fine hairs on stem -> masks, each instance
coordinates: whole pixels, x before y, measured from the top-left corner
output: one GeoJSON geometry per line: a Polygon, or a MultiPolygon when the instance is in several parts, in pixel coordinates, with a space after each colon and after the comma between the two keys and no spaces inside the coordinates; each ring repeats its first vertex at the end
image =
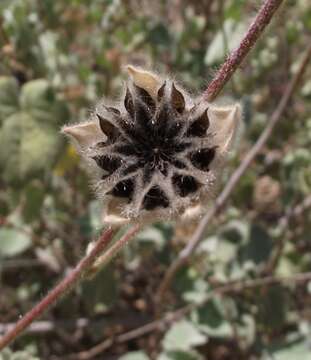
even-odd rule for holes
{"type": "MultiPolygon", "coordinates": [[[[84,275],[90,275],[99,264],[95,262],[100,256],[104,263],[111,259],[121,247],[121,245],[132,239],[138,228],[129,228],[125,235],[114,244],[109,256],[105,256],[104,252],[111,241],[115,231],[111,229],[106,230],[89,253],[80,262],[74,270],[70,273],[31,310],[22,318],[0,340],[0,350],[14,341],[31,323],[42,315],[52,305],[82,280],[84,275]]],[[[203,95],[203,102],[209,102],[213,101],[256,42],[283,0],[265,0],[257,15],[237,49],[231,54],[217,73],[203,95]]],[[[155,88],[152,77],[144,76],[140,73],[135,82],[136,87],[134,91],[136,95],[139,93],[138,103],[144,102],[139,108],[143,111],[154,107],[155,101],[161,102],[163,98],[171,100],[171,108],[178,116],[182,116],[187,98],[172,82],[168,88],[162,91],[158,90],[157,99],[150,97],[145,93],[155,88]],[[142,80],[144,87],[140,86],[142,80]]],[[[141,206],[147,211],[159,206],[163,208],[170,206],[169,194],[163,194],[162,190],[154,186],[154,189],[150,188],[141,202],[136,201],[137,206],[141,206]],[[158,195],[161,201],[159,205],[153,201],[155,197],[150,195],[158,195]]],[[[123,201],[131,201],[134,193],[134,182],[124,182],[114,187],[110,196],[119,198],[123,201]]],[[[174,148],[157,149],[160,154],[153,158],[152,166],[159,166],[164,173],[166,172],[162,157],[171,156],[172,150],[176,153],[184,151],[179,138],[174,148]]],[[[104,172],[111,174],[115,171],[137,171],[133,168],[129,169],[123,169],[117,160],[113,161],[104,157],[96,158],[92,160],[97,162],[104,172]]],[[[171,175],[175,180],[176,188],[180,193],[181,197],[188,192],[197,191],[197,185],[194,180],[186,178],[187,186],[179,185],[184,182],[183,174],[171,175]],[[183,177],[181,182],[178,176],[183,177]]],[[[78,140],[89,142],[89,135],[93,136],[95,127],[94,123],[79,128],[78,132],[71,128],[71,135],[78,140]]],[[[184,130],[195,136],[199,135],[202,123],[206,128],[209,120],[204,114],[202,121],[200,117],[193,118],[193,122],[198,121],[196,125],[188,124],[188,128],[184,130]]],[[[205,157],[202,162],[202,153],[195,153],[192,161],[203,167],[210,164],[211,150],[203,152],[205,157]]],[[[102,131],[108,133],[112,139],[115,135],[115,129],[107,119],[103,119],[100,114],[98,118],[102,131]]],[[[111,203],[111,208],[105,218],[121,225],[123,220],[120,216],[112,211],[119,207],[115,203],[111,203]]],[[[235,119],[238,112],[234,106],[225,112],[221,109],[218,113],[226,116],[230,120],[235,119]]],[[[129,113],[133,112],[133,97],[125,95],[125,107],[129,113]]],[[[118,120],[119,110],[105,107],[105,111],[118,120]]],[[[194,236],[197,240],[201,231],[205,230],[206,220],[200,225],[194,236]]],[[[227,145],[232,136],[233,128],[231,132],[226,134],[227,138],[221,139],[223,145],[227,145]]],[[[136,137],[127,126],[121,130],[127,136],[136,137]]],[[[183,251],[178,261],[183,264],[185,259],[183,251]]],[[[182,169],[184,165],[174,161],[174,166],[182,169]]],[[[127,155],[131,149],[120,149],[127,155]]],[[[211,114],[217,113],[217,109],[211,108],[211,114]]],[[[218,206],[210,216],[215,215],[220,206],[218,206]]],[[[150,158],[150,154],[146,154],[144,161],[150,158]]],[[[179,206],[184,202],[179,202],[174,208],[179,206]]],[[[203,112],[208,110],[199,108],[203,112]]],[[[106,176],[102,172],[100,176],[106,176]]],[[[148,117],[148,112],[144,114],[148,117]]],[[[176,124],[178,129],[178,120],[176,124]]],[[[190,253],[194,250],[190,249],[190,253]]]]}
{"type": "Polygon", "coordinates": [[[103,232],[103,233],[91,251],[79,263],[74,270],[73,270],[57,285],[32,309],[17,322],[14,327],[5,334],[0,340],[0,350],[1,350],[13,341],[36,319],[40,317],[47,309],[58,301],[61,297],[67,293],[76,285],[77,285],[86,273],[88,269],[92,266],[98,257],[110,243],[116,231],[109,228],[103,232]]]}
{"type": "Polygon", "coordinates": [[[160,302],[164,294],[169,287],[177,271],[186,263],[197,247],[202,239],[210,222],[222,209],[232,193],[240,179],[246,171],[253,160],[263,147],[270,137],[275,126],[281,119],[284,112],[296,88],[304,73],[311,58],[311,43],[305,54],[298,71],[292,79],[284,93],[276,109],[273,113],[269,122],[254,145],[239,166],[231,176],[225,187],[215,201],[213,206],[202,219],[196,229],[192,237],[173,263],[169,267],[159,288],[155,299],[160,302]]]}

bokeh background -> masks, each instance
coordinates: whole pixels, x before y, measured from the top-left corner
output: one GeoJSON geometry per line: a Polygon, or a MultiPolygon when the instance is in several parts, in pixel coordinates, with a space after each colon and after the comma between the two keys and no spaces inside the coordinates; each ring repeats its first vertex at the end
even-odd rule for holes
{"type": "MultiPolygon", "coordinates": [[[[89,189],[87,176],[75,151],[58,132],[63,124],[86,119],[96,101],[102,97],[118,97],[126,78],[124,66],[129,63],[171,74],[195,94],[203,90],[229,51],[237,45],[262,1],[230,0],[180,0],[164,1],[130,0],[0,0],[0,334],[22,315],[80,260],[90,241],[94,240],[101,230],[100,205],[89,189]]],[[[52,309],[9,349],[0,354],[0,360],[44,359],[200,360],[251,359],[295,360],[311,358],[311,283],[262,286],[220,296],[216,294],[208,302],[160,328],[115,342],[117,336],[150,322],[191,303],[200,302],[212,286],[234,280],[255,279],[264,275],[289,276],[311,269],[311,213],[305,212],[282,229],[282,217],[311,193],[311,69],[310,67],[275,132],[240,181],[224,210],[211,224],[201,245],[188,264],[177,275],[161,307],[155,305],[154,295],[166,270],[193,233],[195,227],[185,229],[170,223],[159,223],[144,229],[118,257],[93,280],[86,281],[52,309]],[[271,266],[271,258],[279,248],[277,259],[271,266]],[[98,354],[93,351],[99,343],[102,347],[98,354]]],[[[226,86],[222,97],[242,103],[244,116],[239,139],[221,179],[224,184],[263,130],[302,58],[311,36],[311,4],[309,0],[290,0],[285,2],[247,59],[226,86]]]]}

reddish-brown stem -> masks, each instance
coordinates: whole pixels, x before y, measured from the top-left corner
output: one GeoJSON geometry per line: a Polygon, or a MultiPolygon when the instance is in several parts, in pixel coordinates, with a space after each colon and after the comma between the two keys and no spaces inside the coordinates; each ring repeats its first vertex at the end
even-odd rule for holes
{"type": "Polygon", "coordinates": [[[186,263],[197,247],[205,234],[207,227],[216,214],[218,214],[223,208],[239,181],[246,171],[258,153],[259,153],[270,137],[276,125],[280,120],[296,88],[304,73],[311,58],[311,42],[308,48],[297,72],[286,89],[277,107],[273,113],[269,122],[256,142],[247,154],[239,166],[232,175],[223,190],[217,198],[214,204],[204,216],[197,227],[195,233],[181,252],[168,269],[158,290],[156,297],[157,302],[161,301],[164,294],[169,287],[177,271],[186,263]]]}
{"type": "Polygon", "coordinates": [[[140,229],[140,225],[137,224],[133,226],[105,252],[96,259],[96,260],[90,268],[87,274],[88,276],[92,276],[92,275],[97,273],[103,266],[107,265],[108,262],[112,260],[117,253],[135,236],[140,229]]]}
{"type": "Polygon", "coordinates": [[[210,83],[202,96],[208,101],[213,101],[219,93],[249,52],[253,47],[261,34],[269,23],[272,17],[282,2],[284,0],[265,0],[257,15],[251,24],[240,44],[228,57],[216,74],[214,78],[210,83]]]}
{"type": "Polygon", "coordinates": [[[138,338],[155,331],[164,331],[170,327],[175,322],[180,320],[194,310],[203,306],[211,299],[216,296],[234,293],[235,294],[240,294],[247,290],[267,286],[271,286],[277,284],[288,283],[303,284],[311,280],[311,272],[306,273],[298,273],[288,277],[272,276],[268,276],[256,279],[234,281],[224,284],[219,284],[208,293],[206,294],[205,299],[201,302],[194,302],[180,308],[172,312],[167,313],[156,320],[139,327],[118,335],[106,339],[88,350],[62,357],[62,360],[89,360],[99,356],[99,355],[104,358],[103,353],[113,345],[127,342],[138,338]]]}
{"type": "MultiPolygon", "coordinates": [[[[305,198],[302,202],[290,210],[280,219],[279,224],[279,228],[281,233],[280,238],[271,257],[263,270],[263,273],[266,274],[272,273],[277,266],[282,254],[285,244],[286,246],[286,241],[287,237],[284,236],[284,230],[288,227],[290,222],[292,218],[298,219],[301,215],[303,213],[307,210],[311,208],[311,194],[305,198]]],[[[311,52],[310,55],[311,57],[311,52]]]]}
{"type": "Polygon", "coordinates": [[[88,255],[85,256],[74,269],[31,310],[26,315],[20,319],[12,329],[0,339],[0,350],[1,350],[15,340],[34,320],[38,318],[52,305],[77,284],[85,273],[102,253],[112,239],[115,231],[110,228],[108,228],[102,235],[88,255]]]}

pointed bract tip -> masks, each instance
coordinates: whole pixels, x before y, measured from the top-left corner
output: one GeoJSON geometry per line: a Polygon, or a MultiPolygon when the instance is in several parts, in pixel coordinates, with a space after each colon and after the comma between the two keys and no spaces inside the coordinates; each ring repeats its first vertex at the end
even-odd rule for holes
{"type": "Polygon", "coordinates": [[[72,138],[80,147],[84,147],[89,146],[98,141],[102,135],[102,131],[101,133],[98,123],[94,121],[88,121],[90,122],[85,122],[80,124],[70,125],[64,126],[61,130],[62,133],[72,138]]]}
{"type": "Polygon", "coordinates": [[[208,111],[209,111],[213,118],[215,130],[217,131],[216,136],[218,143],[220,152],[225,152],[229,150],[231,146],[234,141],[237,130],[240,120],[242,116],[242,111],[240,103],[233,104],[235,105],[224,107],[210,107],[208,111]]]}
{"type": "Polygon", "coordinates": [[[172,86],[171,100],[173,106],[177,112],[181,113],[184,111],[185,107],[185,99],[183,95],[176,87],[174,82],[173,81],[172,86]]]}
{"type": "Polygon", "coordinates": [[[127,70],[131,77],[135,85],[144,89],[155,99],[157,95],[157,91],[160,86],[160,81],[156,75],[150,72],[143,70],[140,69],[131,65],[127,65],[127,70]]]}

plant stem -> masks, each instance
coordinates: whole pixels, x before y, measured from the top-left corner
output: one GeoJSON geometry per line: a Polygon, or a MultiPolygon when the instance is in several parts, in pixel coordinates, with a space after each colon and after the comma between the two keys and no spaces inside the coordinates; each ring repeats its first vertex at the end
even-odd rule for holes
{"type": "Polygon", "coordinates": [[[79,262],[77,266],[36,305],[23,317],[16,323],[14,327],[3,336],[0,340],[0,350],[1,350],[15,340],[32,322],[38,318],[52,305],[64,295],[70,291],[74,286],[78,284],[86,272],[94,263],[98,257],[108,245],[116,231],[108,228],[101,236],[91,251],[79,262]]]}
{"type": "Polygon", "coordinates": [[[91,267],[88,271],[87,275],[92,276],[98,272],[103,266],[107,265],[108,262],[112,260],[115,255],[121,250],[123,246],[125,246],[128,241],[133,238],[133,236],[137,234],[137,233],[140,229],[140,225],[134,225],[104,253],[98,257],[91,267]]]}
{"type": "Polygon", "coordinates": [[[270,23],[271,19],[283,0],[265,0],[262,5],[257,15],[251,24],[240,44],[228,57],[216,74],[213,80],[212,80],[203,94],[203,96],[207,101],[212,102],[216,98],[219,93],[249,52],[253,47],[267,25],[270,23]]]}
{"type": "Polygon", "coordinates": [[[89,349],[81,352],[72,354],[62,357],[62,360],[90,360],[100,355],[102,357],[104,352],[112,346],[112,345],[125,343],[141,337],[155,331],[163,331],[168,329],[173,323],[178,321],[193,311],[205,305],[210,300],[216,296],[234,293],[235,294],[241,294],[246,290],[258,288],[258,287],[271,286],[277,284],[284,284],[288,283],[303,284],[311,280],[311,272],[299,273],[286,277],[280,276],[266,276],[261,278],[255,279],[234,281],[223,284],[219,284],[208,292],[204,300],[200,302],[191,303],[171,312],[166,313],[160,318],[144,325],[133,329],[121,334],[108,338],[89,349]]]}
{"type": "Polygon", "coordinates": [[[303,199],[303,201],[290,210],[280,219],[278,227],[280,229],[279,240],[273,252],[271,257],[263,270],[263,273],[266,274],[272,273],[277,266],[282,254],[284,248],[286,244],[286,240],[285,231],[288,227],[290,222],[293,218],[297,219],[306,211],[311,208],[311,195],[309,195],[303,199]]]}
{"type": "Polygon", "coordinates": [[[217,198],[213,206],[206,214],[199,223],[193,236],[168,269],[160,286],[157,292],[156,301],[160,302],[164,294],[170,285],[177,271],[186,263],[197,247],[202,239],[207,229],[207,227],[216,214],[218,214],[222,209],[232,193],[240,179],[244,174],[258,153],[259,153],[270,137],[276,124],[279,122],[296,88],[304,73],[311,58],[311,42],[298,70],[298,71],[292,79],[285,91],[276,109],[273,113],[269,122],[256,142],[244,158],[240,165],[232,175],[223,190],[217,198]]]}

